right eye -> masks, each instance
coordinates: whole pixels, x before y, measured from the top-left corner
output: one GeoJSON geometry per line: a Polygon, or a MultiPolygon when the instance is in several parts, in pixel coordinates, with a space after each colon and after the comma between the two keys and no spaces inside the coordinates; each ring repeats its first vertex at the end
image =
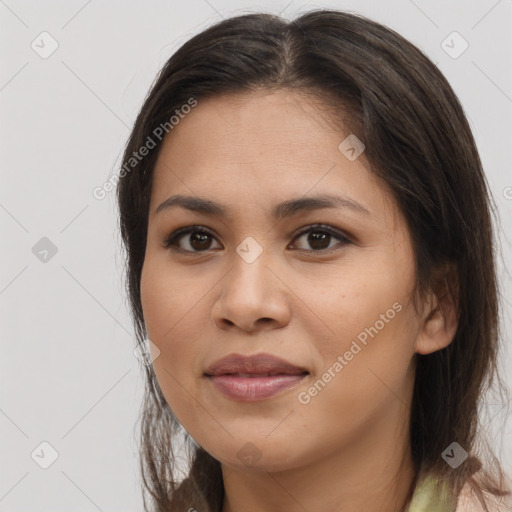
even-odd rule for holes
{"type": "Polygon", "coordinates": [[[206,251],[211,249],[209,238],[213,238],[213,234],[208,230],[202,226],[188,226],[190,227],[181,228],[170,234],[164,241],[163,246],[173,251],[185,253],[197,253],[206,251]],[[184,237],[186,247],[180,246],[180,242],[184,237]],[[189,235],[186,239],[185,235],[189,235]]]}

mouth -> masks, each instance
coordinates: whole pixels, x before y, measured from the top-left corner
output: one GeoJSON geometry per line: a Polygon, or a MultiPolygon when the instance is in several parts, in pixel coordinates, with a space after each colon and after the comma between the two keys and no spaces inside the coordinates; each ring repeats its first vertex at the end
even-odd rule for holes
{"type": "Polygon", "coordinates": [[[294,374],[288,373],[275,372],[255,373],[250,373],[238,372],[236,373],[226,373],[215,375],[217,376],[221,375],[228,376],[244,378],[254,378],[273,377],[277,376],[296,375],[300,375],[308,373],[306,372],[294,374]]]}
{"type": "Polygon", "coordinates": [[[249,402],[265,400],[281,394],[293,388],[309,375],[309,372],[298,374],[278,374],[274,375],[264,374],[248,374],[240,373],[209,376],[208,378],[216,390],[221,392],[226,397],[231,400],[249,402]]]}
{"type": "Polygon", "coordinates": [[[248,402],[265,400],[285,392],[298,385],[309,373],[304,367],[298,366],[270,354],[259,354],[251,356],[244,356],[233,354],[222,359],[210,366],[204,375],[213,385],[216,390],[221,392],[223,396],[231,400],[248,402]]]}
{"type": "Polygon", "coordinates": [[[306,368],[292,363],[279,357],[269,354],[262,353],[246,356],[238,354],[231,354],[218,360],[208,367],[204,374],[207,376],[214,376],[230,374],[235,374],[247,376],[256,375],[264,376],[287,375],[295,375],[307,372],[306,368]]]}

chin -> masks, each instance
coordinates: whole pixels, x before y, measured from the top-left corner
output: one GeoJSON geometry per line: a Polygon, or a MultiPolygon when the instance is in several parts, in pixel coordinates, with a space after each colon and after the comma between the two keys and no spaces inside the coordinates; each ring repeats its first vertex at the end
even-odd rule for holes
{"type": "MultiPolygon", "coordinates": [[[[291,469],[298,465],[298,457],[289,458],[290,450],[283,445],[279,446],[274,443],[270,443],[264,439],[259,440],[255,436],[253,441],[237,441],[229,444],[219,450],[218,444],[214,450],[208,451],[212,456],[227,467],[237,471],[252,472],[276,472],[291,469]]],[[[250,439],[249,435],[246,439],[250,439]]]]}

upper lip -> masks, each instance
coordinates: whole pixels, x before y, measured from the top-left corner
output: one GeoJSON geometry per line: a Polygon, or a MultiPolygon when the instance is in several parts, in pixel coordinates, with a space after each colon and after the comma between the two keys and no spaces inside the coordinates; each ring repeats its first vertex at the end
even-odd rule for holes
{"type": "Polygon", "coordinates": [[[285,360],[270,354],[263,353],[247,356],[236,354],[231,354],[218,360],[209,366],[205,372],[206,376],[214,376],[226,374],[246,373],[253,374],[275,373],[293,375],[309,373],[305,368],[293,364],[285,360]]]}

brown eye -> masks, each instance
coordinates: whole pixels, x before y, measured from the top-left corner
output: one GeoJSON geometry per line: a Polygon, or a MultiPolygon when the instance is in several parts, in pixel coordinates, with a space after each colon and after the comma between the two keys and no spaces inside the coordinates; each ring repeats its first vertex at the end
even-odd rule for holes
{"type": "Polygon", "coordinates": [[[313,249],[322,250],[328,248],[331,239],[331,235],[327,233],[318,231],[310,231],[307,237],[307,241],[313,249]]]}
{"type": "MultiPolygon", "coordinates": [[[[209,230],[201,226],[192,226],[179,229],[172,233],[163,243],[164,247],[177,252],[194,254],[220,248],[219,247],[212,247],[212,240],[217,240],[209,230]]],[[[299,247],[299,250],[310,252],[329,252],[338,246],[344,246],[351,243],[347,236],[340,232],[329,227],[321,225],[311,226],[305,230],[294,238],[295,241],[307,235],[306,244],[310,246],[305,248],[299,247]],[[337,239],[337,244],[332,245],[330,244],[337,239]]]]}
{"type": "Polygon", "coordinates": [[[171,234],[164,242],[164,247],[173,249],[182,252],[202,252],[211,249],[211,239],[215,237],[210,232],[200,227],[191,227],[193,228],[180,229],[171,234]],[[188,247],[184,247],[179,244],[182,239],[184,240],[185,244],[188,244],[188,247]],[[184,236],[188,234],[188,238],[184,236]]]}
{"type": "Polygon", "coordinates": [[[189,236],[189,244],[196,250],[203,250],[208,249],[211,243],[210,236],[211,235],[200,232],[192,232],[189,236]]]}
{"type": "MultiPolygon", "coordinates": [[[[313,252],[329,251],[333,247],[337,245],[346,245],[350,243],[350,240],[342,234],[329,228],[320,226],[309,227],[308,231],[304,231],[295,238],[295,241],[307,235],[306,239],[306,243],[312,248],[313,252]],[[332,246],[329,245],[334,238],[340,242],[332,246]]],[[[298,248],[302,250],[311,250],[307,248],[298,248]]]]}

